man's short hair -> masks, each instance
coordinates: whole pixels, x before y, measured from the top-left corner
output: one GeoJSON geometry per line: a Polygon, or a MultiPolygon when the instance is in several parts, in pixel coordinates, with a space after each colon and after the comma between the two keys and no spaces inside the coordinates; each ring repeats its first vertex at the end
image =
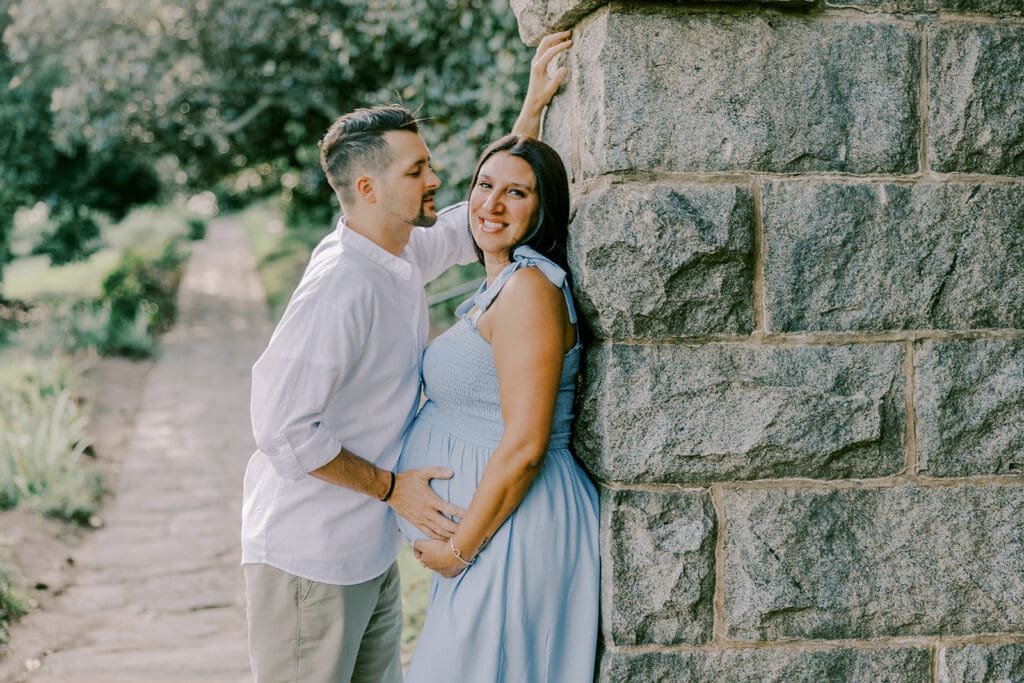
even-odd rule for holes
{"type": "Polygon", "coordinates": [[[391,104],[367,108],[361,108],[340,117],[332,124],[319,144],[321,165],[329,183],[344,203],[353,200],[353,183],[360,172],[384,170],[392,161],[391,151],[383,136],[387,131],[407,131],[418,134],[418,122],[413,113],[401,105],[391,104]]]}

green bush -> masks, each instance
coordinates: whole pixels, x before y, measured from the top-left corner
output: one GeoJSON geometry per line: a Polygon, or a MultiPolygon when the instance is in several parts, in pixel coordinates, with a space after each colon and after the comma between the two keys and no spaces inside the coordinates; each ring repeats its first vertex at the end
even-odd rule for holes
{"type": "Polygon", "coordinates": [[[57,266],[85,259],[98,250],[101,245],[99,225],[88,215],[71,215],[60,222],[53,231],[43,235],[31,252],[37,255],[43,254],[49,256],[51,264],[57,266]]]}
{"type": "MultiPolygon", "coordinates": [[[[172,326],[176,313],[176,296],[187,252],[182,249],[183,239],[179,238],[167,243],[161,252],[125,250],[113,269],[104,277],[100,297],[74,300],[66,297],[42,299],[36,305],[30,321],[28,310],[10,316],[10,344],[42,354],[80,351],[93,349],[102,355],[120,355],[135,358],[151,357],[157,351],[156,335],[172,326]]],[[[0,343],[3,339],[4,322],[3,306],[0,304],[0,343]]]]}
{"type": "Polygon", "coordinates": [[[135,329],[136,321],[140,314],[145,316],[147,329],[151,332],[165,332],[173,323],[177,314],[176,295],[187,253],[181,249],[180,240],[169,241],[158,258],[150,261],[130,248],[124,252],[118,265],[103,281],[100,304],[110,306],[110,330],[135,329]]]}
{"type": "Polygon", "coordinates": [[[0,487],[6,508],[23,503],[46,515],[85,525],[98,508],[103,488],[99,474],[85,466],[83,459],[90,444],[85,431],[87,418],[80,410],[70,384],[71,368],[67,363],[56,361],[46,363],[26,361],[17,365],[19,369],[0,379],[0,487]]]}
{"type": "Polygon", "coordinates": [[[207,232],[207,221],[200,218],[193,217],[186,220],[187,230],[187,235],[190,240],[197,241],[204,239],[207,232]]]}
{"type": "Polygon", "coordinates": [[[19,301],[7,301],[0,298],[0,349],[10,343],[13,336],[21,329],[25,326],[28,321],[31,308],[29,305],[19,301]]]}

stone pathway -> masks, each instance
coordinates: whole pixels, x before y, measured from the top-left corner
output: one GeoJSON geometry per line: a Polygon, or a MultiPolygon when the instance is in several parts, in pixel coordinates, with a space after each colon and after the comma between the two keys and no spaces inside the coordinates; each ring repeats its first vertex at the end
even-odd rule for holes
{"type": "Polygon", "coordinates": [[[106,526],[90,537],[75,554],[77,580],[61,597],[56,608],[79,622],[81,635],[71,647],[48,654],[31,682],[72,681],[79,683],[232,683],[250,680],[246,648],[243,581],[239,563],[239,523],[242,474],[253,447],[248,415],[249,368],[265,345],[271,330],[247,241],[237,221],[227,218],[211,221],[207,239],[195,244],[180,292],[178,324],[162,340],[162,353],[144,388],[133,440],[124,458],[114,500],[105,513],[106,526]]]}

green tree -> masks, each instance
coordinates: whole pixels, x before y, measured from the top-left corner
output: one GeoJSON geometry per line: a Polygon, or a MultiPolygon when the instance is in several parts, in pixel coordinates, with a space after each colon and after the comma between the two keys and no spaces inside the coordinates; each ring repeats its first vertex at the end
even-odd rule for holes
{"type": "Polygon", "coordinates": [[[10,0],[10,25],[4,33],[8,64],[21,88],[30,83],[36,113],[31,138],[46,138],[37,153],[48,163],[38,164],[41,184],[31,184],[17,201],[49,195],[52,203],[111,211],[111,193],[109,166],[156,169],[172,191],[222,187],[230,191],[263,193],[283,190],[294,214],[325,221],[333,210],[331,194],[318,167],[316,142],[336,116],[359,106],[398,100],[430,117],[423,130],[446,183],[441,198],[448,201],[462,196],[476,156],[486,143],[511,128],[528,75],[529,52],[518,37],[514,18],[505,0],[119,0],[10,0]],[[77,185],[61,181],[59,166],[72,160],[87,171],[77,177],[96,180],[77,185]]]}

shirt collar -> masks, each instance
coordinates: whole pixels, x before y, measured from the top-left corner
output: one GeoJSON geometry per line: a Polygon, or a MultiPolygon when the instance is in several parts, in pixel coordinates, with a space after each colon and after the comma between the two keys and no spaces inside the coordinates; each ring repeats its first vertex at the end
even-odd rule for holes
{"type": "Polygon", "coordinates": [[[343,215],[338,221],[337,228],[342,246],[344,251],[354,252],[360,256],[369,260],[381,266],[406,280],[411,279],[412,273],[412,264],[403,257],[396,256],[369,239],[347,226],[343,215]]]}

